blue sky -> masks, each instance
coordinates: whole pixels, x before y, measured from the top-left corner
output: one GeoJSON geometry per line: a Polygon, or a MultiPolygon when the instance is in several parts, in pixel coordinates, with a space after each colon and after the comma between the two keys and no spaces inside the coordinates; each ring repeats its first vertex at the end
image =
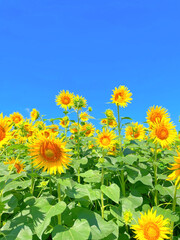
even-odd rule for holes
{"type": "Polygon", "coordinates": [[[133,101],[127,108],[121,109],[121,115],[132,117],[134,121],[144,122],[148,108],[156,104],[167,108],[172,120],[179,130],[180,101],[179,97],[180,81],[180,33],[179,29],[180,23],[180,1],[176,1],[112,0],[33,0],[29,1],[19,0],[10,0],[6,1],[0,0],[0,111],[7,115],[18,111],[25,117],[29,117],[28,109],[36,108],[47,118],[63,117],[62,110],[57,107],[55,101],[55,96],[63,89],[81,95],[87,99],[88,105],[93,108],[92,115],[97,119],[92,121],[97,127],[99,119],[104,117],[103,113],[108,107],[116,111],[116,107],[112,104],[107,104],[110,100],[113,89],[121,85],[127,86],[133,94],[133,101]]]}

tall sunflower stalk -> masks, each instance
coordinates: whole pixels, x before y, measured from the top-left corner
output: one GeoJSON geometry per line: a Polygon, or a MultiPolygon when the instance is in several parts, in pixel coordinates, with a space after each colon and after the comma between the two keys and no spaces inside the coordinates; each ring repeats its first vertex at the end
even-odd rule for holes
{"type": "MultiPolygon", "coordinates": [[[[113,90],[113,94],[111,99],[113,104],[114,102],[117,106],[118,122],[118,127],[119,143],[119,147],[120,151],[119,155],[122,156],[122,149],[121,134],[120,117],[120,112],[119,107],[126,107],[128,103],[130,103],[132,99],[132,97],[131,99],[132,94],[128,89],[127,87],[123,86],[119,86],[119,88],[115,88],[115,90],[113,90]]],[[[125,197],[126,192],[125,191],[125,187],[124,172],[125,171],[121,170],[120,177],[121,181],[120,182],[123,195],[125,197]]]]}

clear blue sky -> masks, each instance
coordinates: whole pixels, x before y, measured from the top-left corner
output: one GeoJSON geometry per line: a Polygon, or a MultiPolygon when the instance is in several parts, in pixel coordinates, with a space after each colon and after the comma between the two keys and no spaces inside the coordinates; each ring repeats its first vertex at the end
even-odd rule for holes
{"type": "Polygon", "coordinates": [[[63,116],[62,111],[55,103],[55,97],[61,89],[68,90],[85,97],[88,103],[93,109],[92,115],[97,118],[92,122],[96,125],[100,118],[104,117],[103,112],[108,108],[117,109],[114,105],[106,103],[110,101],[112,89],[121,85],[126,85],[133,94],[133,101],[128,107],[121,110],[121,115],[132,117],[134,121],[144,122],[148,108],[153,105],[163,106],[169,111],[171,118],[179,130],[178,120],[180,113],[180,0],[173,1],[159,0],[160,1],[128,0],[34,0],[29,1],[21,0],[0,0],[0,111],[7,115],[18,110],[24,117],[29,117],[28,109],[36,108],[49,119],[63,116]]]}

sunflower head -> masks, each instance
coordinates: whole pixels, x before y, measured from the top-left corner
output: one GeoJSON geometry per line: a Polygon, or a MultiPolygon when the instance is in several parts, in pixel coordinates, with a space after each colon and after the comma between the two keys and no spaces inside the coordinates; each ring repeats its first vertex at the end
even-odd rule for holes
{"type": "Polygon", "coordinates": [[[63,89],[56,97],[56,100],[55,100],[58,106],[59,106],[65,109],[66,110],[68,109],[66,108],[71,108],[73,105],[73,99],[74,95],[73,93],[69,93],[69,91],[66,91],[66,93],[63,89]]]}
{"type": "Polygon", "coordinates": [[[59,125],[60,123],[60,127],[61,126],[64,128],[68,127],[70,122],[69,119],[69,118],[70,117],[66,116],[61,119],[59,125]]]}
{"type": "Polygon", "coordinates": [[[108,149],[113,146],[116,142],[115,138],[117,137],[113,131],[110,131],[108,128],[107,130],[103,129],[103,131],[97,134],[99,135],[96,138],[97,144],[104,149],[108,149]]]}
{"type": "Polygon", "coordinates": [[[32,121],[34,121],[38,119],[39,117],[39,113],[35,108],[31,111],[30,116],[32,121]]]}
{"type": "Polygon", "coordinates": [[[109,109],[108,108],[105,112],[106,117],[110,118],[114,118],[114,115],[113,110],[109,109]]]}
{"type": "Polygon", "coordinates": [[[83,125],[84,126],[81,126],[80,130],[82,131],[80,132],[84,132],[82,133],[87,137],[93,136],[93,135],[95,131],[95,130],[94,126],[90,123],[87,123],[83,125]]]}
{"type": "Polygon", "coordinates": [[[158,123],[162,121],[160,120],[164,117],[168,118],[169,116],[166,109],[159,106],[152,106],[154,107],[150,107],[147,112],[147,122],[150,126],[155,123],[158,122],[158,123]]]}
{"type": "Polygon", "coordinates": [[[114,91],[113,89],[113,94],[111,99],[112,101],[112,103],[114,103],[119,106],[122,107],[126,107],[128,103],[130,103],[132,99],[132,97],[131,99],[132,94],[128,88],[124,86],[120,86],[117,88],[115,87],[114,91]]]}
{"type": "Polygon", "coordinates": [[[1,112],[0,117],[0,148],[5,144],[9,143],[8,142],[12,137],[12,133],[10,131],[12,127],[9,124],[6,120],[6,116],[5,118],[3,118],[3,114],[1,112]]]}
{"type": "Polygon", "coordinates": [[[75,122],[71,124],[70,129],[70,131],[73,135],[74,134],[78,133],[78,126],[79,128],[78,123],[75,122]]]}
{"type": "Polygon", "coordinates": [[[127,210],[123,213],[123,219],[126,225],[130,224],[132,220],[132,215],[131,211],[127,210]]]}
{"type": "Polygon", "coordinates": [[[88,121],[88,120],[90,116],[85,112],[81,112],[79,116],[81,120],[81,121],[85,122],[88,121]]]}
{"type": "Polygon", "coordinates": [[[58,172],[60,173],[64,171],[63,167],[67,168],[67,164],[68,166],[70,161],[70,155],[67,153],[71,150],[67,149],[66,148],[66,142],[63,142],[63,139],[56,138],[53,134],[48,138],[45,137],[41,135],[40,135],[30,144],[29,145],[29,153],[32,158],[33,162],[33,165],[38,168],[43,168],[43,171],[47,171],[51,174],[58,172]]]}
{"type": "Polygon", "coordinates": [[[125,135],[128,140],[133,140],[137,139],[139,140],[143,140],[145,136],[145,129],[143,125],[142,124],[138,124],[138,122],[134,123],[131,124],[134,126],[130,126],[126,127],[125,131],[125,135]]]}
{"type": "Polygon", "coordinates": [[[158,240],[169,239],[169,236],[167,235],[171,234],[171,230],[169,226],[169,219],[164,219],[163,215],[156,216],[156,211],[153,212],[153,209],[152,209],[147,212],[149,213],[142,214],[141,212],[141,218],[137,220],[139,224],[135,225],[132,225],[132,229],[136,235],[135,238],[138,240],[158,240]]]}
{"type": "Polygon", "coordinates": [[[24,169],[24,167],[26,166],[17,159],[13,158],[11,159],[7,159],[4,163],[4,164],[8,164],[9,165],[9,169],[11,170],[15,168],[17,173],[21,174],[20,173],[25,170],[24,169]]]}
{"type": "Polygon", "coordinates": [[[175,127],[172,122],[171,123],[169,118],[167,118],[163,117],[160,122],[156,121],[155,123],[151,125],[150,131],[150,138],[154,140],[154,143],[159,143],[162,147],[166,147],[170,145],[176,140],[177,134],[175,127]]]}
{"type": "Polygon", "coordinates": [[[177,155],[179,155],[174,157],[175,163],[171,164],[171,168],[168,168],[173,171],[170,175],[169,175],[167,180],[176,180],[175,184],[179,190],[180,188],[180,152],[177,151],[177,155]]]}
{"type": "Polygon", "coordinates": [[[23,122],[23,117],[19,112],[15,112],[12,114],[10,114],[10,117],[12,121],[15,125],[17,125],[23,122]]]}
{"type": "Polygon", "coordinates": [[[86,104],[86,99],[84,97],[77,95],[76,95],[73,100],[73,105],[74,109],[79,110],[86,107],[87,103],[86,104]]]}
{"type": "Polygon", "coordinates": [[[116,119],[114,118],[107,118],[107,125],[112,128],[116,127],[117,125],[116,119]]]}

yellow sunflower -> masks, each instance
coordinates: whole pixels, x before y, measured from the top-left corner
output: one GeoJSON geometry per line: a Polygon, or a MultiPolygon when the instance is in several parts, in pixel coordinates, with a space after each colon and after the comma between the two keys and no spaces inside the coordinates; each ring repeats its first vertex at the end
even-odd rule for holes
{"type": "Polygon", "coordinates": [[[107,117],[114,118],[114,115],[113,110],[109,109],[108,108],[105,112],[105,114],[107,117]]]}
{"type": "Polygon", "coordinates": [[[107,125],[108,122],[106,118],[105,118],[101,120],[101,124],[103,125],[107,125]]]}
{"type": "Polygon", "coordinates": [[[85,122],[86,120],[87,122],[90,117],[86,112],[81,112],[79,116],[81,120],[81,121],[85,122]]]}
{"type": "Polygon", "coordinates": [[[107,118],[107,125],[112,128],[116,127],[117,125],[116,119],[114,118],[107,118]]]}
{"type": "Polygon", "coordinates": [[[80,129],[82,133],[83,132],[84,133],[86,137],[94,136],[92,135],[95,133],[95,129],[93,125],[91,123],[87,123],[83,125],[83,127],[82,125],[80,129]]]}
{"type": "Polygon", "coordinates": [[[129,140],[133,140],[137,139],[139,140],[143,140],[145,136],[145,129],[143,125],[142,124],[138,124],[138,122],[134,123],[131,124],[134,126],[130,126],[126,127],[125,132],[125,137],[129,140]]]}
{"type": "Polygon", "coordinates": [[[10,131],[11,130],[11,126],[9,126],[9,124],[6,120],[6,116],[4,119],[3,117],[3,113],[1,113],[0,116],[0,148],[5,144],[9,143],[8,142],[12,137],[12,135],[10,131]]]}
{"type": "Polygon", "coordinates": [[[155,107],[155,106],[151,107],[150,107],[147,112],[147,123],[150,125],[157,122],[160,122],[163,117],[164,117],[168,118],[169,116],[169,114],[168,114],[166,109],[158,106],[155,107]]]}
{"type": "Polygon", "coordinates": [[[64,90],[62,91],[56,96],[56,100],[55,100],[57,104],[58,105],[59,105],[63,108],[67,110],[67,108],[69,108],[73,106],[73,101],[74,95],[73,93],[69,93],[69,91],[67,91],[65,92],[64,90]]]}
{"type": "Polygon", "coordinates": [[[135,225],[131,225],[133,226],[131,227],[136,235],[135,238],[138,240],[162,240],[171,238],[167,235],[171,234],[171,230],[169,226],[168,227],[170,220],[168,219],[164,219],[163,215],[160,215],[156,216],[156,211],[153,212],[153,208],[143,215],[141,212],[141,218],[137,220],[139,224],[135,225]]]}
{"type": "Polygon", "coordinates": [[[176,156],[174,157],[175,163],[171,164],[172,167],[170,168],[169,169],[173,171],[170,175],[169,175],[167,180],[176,180],[175,185],[179,187],[177,188],[180,189],[180,152],[177,152],[178,156],[176,158],[176,156]]]}
{"type": "Polygon", "coordinates": [[[68,127],[69,123],[70,123],[69,118],[70,117],[66,116],[61,119],[59,124],[64,128],[68,127]]]}
{"type": "Polygon", "coordinates": [[[10,170],[14,168],[15,167],[18,174],[20,174],[23,170],[24,172],[24,167],[26,166],[17,159],[14,158],[10,159],[9,159],[3,163],[6,165],[6,164],[10,165],[10,170]]]}
{"type": "Polygon", "coordinates": [[[160,122],[156,122],[151,125],[152,126],[150,134],[150,138],[154,140],[154,143],[159,143],[162,147],[166,147],[171,144],[176,140],[177,134],[175,127],[172,122],[171,123],[169,118],[167,118],[163,117],[160,122]]]}
{"type": "Polygon", "coordinates": [[[38,119],[39,117],[39,112],[35,109],[33,109],[30,114],[31,120],[34,121],[38,119]]]}
{"type": "Polygon", "coordinates": [[[73,134],[78,133],[78,123],[74,122],[76,123],[72,123],[70,127],[70,132],[73,134]]]}
{"type": "Polygon", "coordinates": [[[105,149],[107,149],[113,146],[116,142],[116,140],[113,140],[117,137],[113,131],[110,131],[108,128],[107,130],[103,129],[103,131],[97,134],[99,135],[96,138],[97,144],[101,147],[105,149]]]}
{"type": "Polygon", "coordinates": [[[132,99],[132,97],[131,99],[132,94],[128,88],[124,86],[119,86],[117,89],[116,86],[114,91],[113,89],[113,94],[111,99],[112,101],[112,103],[114,103],[119,106],[124,107],[126,107],[128,103],[130,103],[132,99]]]}
{"type": "Polygon", "coordinates": [[[41,135],[40,134],[36,140],[35,138],[33,143],[29,144],[29,153],[32,158],[33,162],[33,165],[37,168],[43,168],[43,171],[46,171],[51,174],[58,172],[60,173],[64,172],[63,167],[67,168],[67,164],[68,166],[70,161],[70,156],[67,152],[71,151],[70,150],[66,148],[66,142],[63,142],[63,139],[56,138],[52,135],[48,138],[45,137],[41,135]]]}
{"type": "Polygon", "coordinates": [[[77,95],[73,98],[73,108],[77,110],[79,110],[86,107],[87,103],[85,98],[81,96],[77,95]]]}
{"type": "Polygon", "coordinates": [[[11,118],[15,125],[17,125],[23,122],[23,116],[19,113],[17,112],[12,113],[14,114],[10,114],[10,118],[11,118]]]}

